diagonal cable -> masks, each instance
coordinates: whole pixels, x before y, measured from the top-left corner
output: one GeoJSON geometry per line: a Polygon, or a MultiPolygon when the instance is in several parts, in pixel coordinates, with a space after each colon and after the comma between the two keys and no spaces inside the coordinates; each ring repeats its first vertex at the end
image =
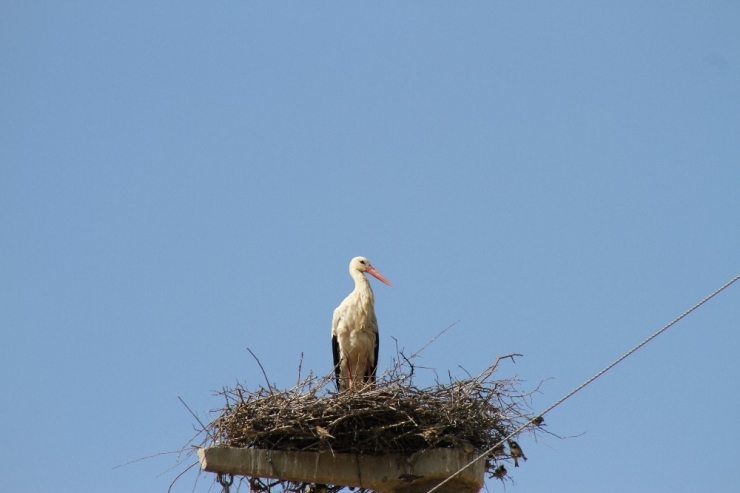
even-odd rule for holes
{"type": "Polygon", "coordinates": [[[495,448],[501,445],[507,440],[520,432],[536,419],[543,416],[558,406],[618,364],[659,335],[694,311],[735,282],[740,280],[740,275],[737,275],[683,313],[651,335],[590,378],[550,406],[541,413],[532,418],[500,441],[492,447],[478,456],[430,490],[428,493],[432,493],[448,481],[466,469],[474,463],[490,454],[495,448]]]}

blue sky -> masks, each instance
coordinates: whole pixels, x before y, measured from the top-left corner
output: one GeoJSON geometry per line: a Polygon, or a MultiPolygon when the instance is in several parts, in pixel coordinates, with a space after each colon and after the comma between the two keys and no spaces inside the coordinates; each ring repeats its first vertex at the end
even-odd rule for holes
{"type": "MultiPolygon", "coordinates": [[[[389,365],[393,344],[415,350],[455,320],[460,322],[422,354],[424,365],[463,376],[458,364],[475,374],[506,353],[525,354],[501,369],[501,377],[519,376],[526,390],[548,378],[532,402],[533,412],[543,409],[740,271],[740,34],[737,2],[7,2],[0,4],[0,300],[2,409],[0,490],[164,492],[178,470],[160,475],[176,461],[168,455],[113,470],[131,459],[179,448],[191,438],[194,420],[176,397],[180,395],[204,421],[222,404],[211,392],[241,381],[253,387],[264,381],[246,346],[258,355],[273,383],[292,387],[302,351],[303,367],[322,374],[331,370],[330,327],[332,311],[352,288],[346,267],[351,257],[364,254],[394,285],[374,283],[381,338],[380,368],[389,365]]],[[[547,416],[549,430],[575,439],[519,440],[530,460],[515,471],[506,492],[737,491],[740,289],[736,284],[547,416]]],[[[194,474],[178,482],[175,491],[192,491],[194,474]]],[[[197,487],[206,492],[210,476],[197,487]]]]}

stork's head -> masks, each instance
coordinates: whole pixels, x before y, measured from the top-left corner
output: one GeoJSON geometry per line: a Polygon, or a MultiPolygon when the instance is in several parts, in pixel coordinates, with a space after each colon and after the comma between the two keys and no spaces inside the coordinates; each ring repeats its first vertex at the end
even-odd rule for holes
{"type": "Polygon", "coordinates": [[[352,259],[350,263],[349,268],[350,274],[354,274],[354,272],[367,273],[373,276],[382,282],[390,286],[392,284],[383,276],[372,266],[367,258],[359,256],[352,259]]]}

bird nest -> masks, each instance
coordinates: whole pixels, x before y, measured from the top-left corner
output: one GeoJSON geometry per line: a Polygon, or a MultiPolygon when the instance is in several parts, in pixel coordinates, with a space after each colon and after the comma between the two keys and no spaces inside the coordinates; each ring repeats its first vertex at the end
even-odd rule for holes
{"type": "MultiPolygon", "coordinates": [[[[309,375],[301,378],[301,364],[298,369],[298,384],[284,391],[270,383],[258,358],[250,351],[261,368],[267,384],[250,390],[241,384],[216,392],[226,401],[214,420],[199,429],[207,436],[198,447],[220,446],[269,450],[344,453],[363,455],[380,455],[393,454],[410,457],[435,448],[457,448],[469,453],[486,454],[488,477],[504,480],[509,479],[503,463],[512,458],[503,444],[510,435],[528,431],[536,436],[539,431],[551,434],[542,428],[543,419],[529,413],[531,396],[539,391],[539,385],[528,391],[521,391],[519,378],[497,379],[496,372],[502,360],[514,361],[515,354],[500,357],[490,366],[474,377],[466,372],[467,378],[456,378],[450,372],[442,382],[435,371],[413,365],[419,353],[446,331],[448,327],[408,358],[398,349],[390,367],[373,384],[342,392],[335,392],[334,372],[324,376],[309,375]],[[417,369],[435,374],[432,385],[420,387],[415,384],[417,369]]],[[[315,485],[248,478],[250,491],[263,492],[313,492],[315,485]]],[[[343,486],[331,486],[324,491],[339,492],[343,486]]]]}
{"type": "Polygon", "coordinates": [[[407,456],[431,448],[462,448],[470,452],[488,450],[504,440],[515,429],[532,418],[525,413],[527,395],[517,391],[517,379],[497,380],[493,378],[499,360],[480,374],[460,380],[451,377],[444,383],[437,381],[433,386],[418,388],[413,382],[413,365],[398,365],[380,377],[376,383],[359,389],[336,393],[330,389],[334,384],[331,375],[321,378],[310,375],[289,390],[278,390],[272,385],[249,391],[240,385],[219,392],[226,402],[218,417],[208,426],[214,444],[231,447],[294,451],[326,451],[374,455],[399,454],[407,456]]]}

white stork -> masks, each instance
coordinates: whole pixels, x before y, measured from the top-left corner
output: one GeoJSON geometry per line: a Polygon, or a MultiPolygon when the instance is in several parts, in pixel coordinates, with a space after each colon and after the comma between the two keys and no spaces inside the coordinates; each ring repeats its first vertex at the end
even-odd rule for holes
{"type": "Polygon", "coordinates": [[[339,391],[354,387],[356,382],[369,383],[375,380],[377,366],[379,341],[377,320],[374,311],[374,296],[369,282],[364,273],[368,273],[387,285],[391,286],[390,282],[386,279],[370,264],[369,260],[363,257],[354,257],[349,264],[349,272],[355,283],[355,288],[334,311],[332,326],[332,345],[337,387],[339,391]]]}

